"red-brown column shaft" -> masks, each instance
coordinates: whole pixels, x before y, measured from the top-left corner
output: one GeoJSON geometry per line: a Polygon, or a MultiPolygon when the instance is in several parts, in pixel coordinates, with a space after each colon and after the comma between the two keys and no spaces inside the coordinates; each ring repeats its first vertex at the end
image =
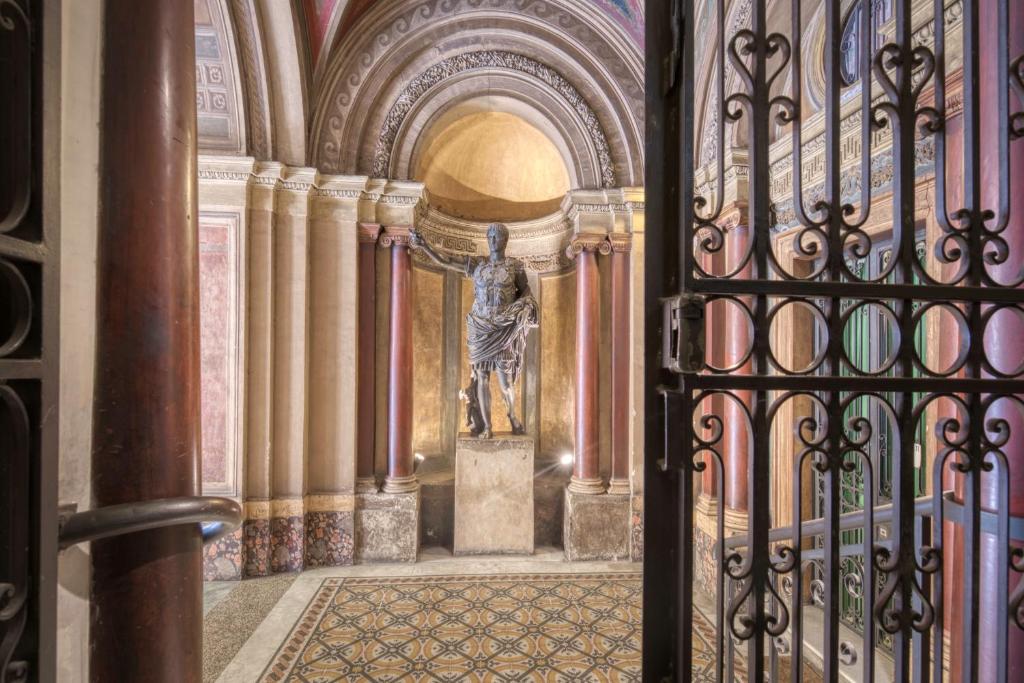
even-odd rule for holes
{"type": "MultiPolygon", "coordinates": [[[[97,347],[92,464],[94,507],[198,494],[200,465],[198,251],[197,246],[196,135],[193,4],[169,0],[107,0],[104,7],[103,65],[97,303],[97,347]]],[[[90,677],[95,682],[136,681],[177,683],[202,679],[201,540],[198,525],[182,525],[92,542],[90,677]]]]}
{"type": "Polygon", "coordinates": [[[413,469],[412,436],[412,389],[413,375],[411,295],[411,258],[409,250],[409,229],[405,227],[387,227],[381,240],[382,246],[391,247],[390,322],[388,384],[388,471],[383,488],[384,493],[402,493],[416,490],[418,486],[413,469]]]}
{"type": "Polygon", "coordinates": [[[575,450],[573,473],[569,485],[569,491],[588,494],[604,493],[604,487],[599,468],[599,344],[600,326],[599,275],[595,252],[600,248],[607,254],[611,248],[603,235],[578,235],[569,248],[569,254],[577,259],[576,307],[575,450]]]}
{"type": "MultiPolygon", "coordinates": [[[[1010,192],[1019,194],[1011,199],[1009,221],[1002,237],[1007,241],[1009,257],[1006,263],[988,268],[998,282],[1012,283],[1019,277],[1024,256],[1024,210],[1019,199],[1020,188],[1024,188],[1024,141],[1009,141],[1010,169],[1000,169],[999,129],[1007,124],[998,110],[999,91],[1008,89],[1006,81],[999,76],[997,35],[1004,30],[1008,31],[1009,63],[1024,53],[1024,7],[1020,2],[1008,4],[1008,27],[1000,26],[997,2],[982,2],[979,7],[981,36],[989,37],[980,44],[981,160],[981,180],[983,207],[995,210],[999,207],[1000,176],[1007,173],[1011,183],[1010,192]]],[[[999,586],[1008,571],[1007,567],[999,562],[999,537],[983,532],[980,536],[979,597],[979,681],[998,680],[997,671],[999,637],[1008,624],[998,619],[998,610],[1008,597],[992,587],[999,586]]],[[[1009,466],[1009,515],[1024,516],[1024,415],[1012,401],[1003,399],[994,403],[985,419],[1005,420],[1010,430],[1010,441],[1002,448],[1009,466]]],[[[997,370],[1012,374],[1021,364],[1024,323],[1019,314],[1010,309],[994,315],[985,332],[986,357],[997,370]]],[[[1009,681],[1024,681],[1024,632],[1015,625],[1011,613],[1006,653],[1007,677],[1009,681]]],[[[999,511],[1005,506],[999,495],[999,483],[1006,473],[983,475],[980,505],[986,510],[999,511]]],[[[1011,571],[1009,587],[1011,592],[1022,575],[1011,571]]],[[[1014,110],[1014,94],[1010,92],[1010,108],[1014,110]]]]}
{"type": "MultiPolygon", "coordinates": [[[[715,306],[707,306],[705,313],[705,347],[708,359],[711,364],[718,367],[722,365],[721,352],[721,345],[716,342],[721,336],[717,328],[722,326],[715,311],[715,306]]],[[[707,456],[707,466],[701,475],[701,492],[708,498],[718,498],[718,475],[715,463],[707,456]]],[[[700,254],[701,266],[707,274],[721,273],[723,268],[716,257],[720,252],[700,254]]],[[[721,415],[721,396],[714,395],[705,401],[704,409],[715,415],[721,415]]],[[[713,431],[708,427],[704,432],[704,438],[711,438],[713,431]]]]}
{"type": "Polygon", "coordinates": [[[613,234],[608,238],[612,249],[611,260],[611,417],[612,463],[608,492],[614,494],[630,494],[629,454],[630,344],[630,275],[631,239],[629,234],[613,234]]]}
{"type": "MultiPolygon", "coordinates": [[[[748,491],[748,458],[749,448],[748,435],[749,422],[742,407],[733,399],[725,398],[722,405],[722,418],[726,427],[723,437],[724,488],[723,501],[729,508],[739,511],[747,511],[748,491]]],[[[724,365],[729,368],[739,363],[751,345],[749,318],[737,305],[731,304],[723,310],[725,332],[722,341],[725,353],[724,365]]],[[[726,239],[726,270],[730,273],[737,268],[747,252],[749,241],[749,227],[741,224],[731,229],[726,239]]],[[[749,391],[735,391],[735,395],[749,407],[751,398],[749,391]]],[[[752,367],[748,360],[735,370],[735,374],[751,374],[752,367]]],[[[749,264],[735,277],[742,278],[751,277],[749,264]]]]}
{"type": "Polygon", "coordinates": [[[376,373],[375,359],[376,331],[376,245],[380,232],[379,224],[359,224],[358,287],[358,348],[357,391],[358,395],[357,418],[357,471],[356,492],[372,492],[377,490],[374,468],[376,441],[375,437],[376,373]]]}

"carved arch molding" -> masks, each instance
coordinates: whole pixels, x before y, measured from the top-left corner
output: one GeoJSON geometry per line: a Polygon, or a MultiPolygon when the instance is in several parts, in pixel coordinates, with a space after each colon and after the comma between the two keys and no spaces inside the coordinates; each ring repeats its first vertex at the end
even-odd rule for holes
{"type": "Polygon", "coordinates": [[[372,7],[334,50],[316,105],[309,146],[313,164],[324,172],[357,174],[404,179],[415,171],[408,167],[409,148],[430,126],[422,111],[442,100],[445,104],[435,117],[473,96],[491,95],[489,76],[506,77],[502,85],[523,83],[520,100],[554,123],[553,129],[573,129],[561,142],[571,157],[566,165],[584,170],[575,174],[577,186],[614,187],[639,184],[643,176],[643,60],[638,45],[590,0],[401,0],[372,7]]]}

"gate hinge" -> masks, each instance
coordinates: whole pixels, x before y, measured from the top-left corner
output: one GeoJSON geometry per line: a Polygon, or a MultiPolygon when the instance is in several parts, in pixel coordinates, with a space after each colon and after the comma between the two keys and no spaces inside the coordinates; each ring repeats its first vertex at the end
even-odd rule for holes
{"type": "Polygon", "coordinates": [[[673,296],[661,298],[663,309],[662,336],[662,366],[678,374],[693,374],[705,369],[705,313],[706,301],[704,296],[685,293],[673,296]]]}

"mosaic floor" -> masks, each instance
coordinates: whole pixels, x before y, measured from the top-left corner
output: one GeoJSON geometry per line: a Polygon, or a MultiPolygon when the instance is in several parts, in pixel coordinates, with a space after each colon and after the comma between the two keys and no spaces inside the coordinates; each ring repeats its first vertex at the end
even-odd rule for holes
{"type": "Polygon", "coordinates": [[[310,682],[353,680],[388,681],[640,681],[641,580],[639,574],[454,576],[393,578],[325,578],[301,618],[260,679],[265,682],[297,681],[310,682]]]}
{"type": "MultiPolygon", "coordinates": [[[[395,681],[640,681],[641,578],[639,573],[619,574],[565,574],[380,578],[324,578],[300,618],[262,674],[260,682],[395,681]]],[[[694,682],[712,681],[714,672],[713,629],[702,621],[694,634],[694,682]]]]}

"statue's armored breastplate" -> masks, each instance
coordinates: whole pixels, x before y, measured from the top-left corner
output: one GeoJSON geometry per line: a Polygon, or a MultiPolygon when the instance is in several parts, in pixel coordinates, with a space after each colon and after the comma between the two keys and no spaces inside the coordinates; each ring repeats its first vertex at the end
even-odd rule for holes
{"type": "Polygon", "coordinates": [[[474,309],[479,313],[496,311],[513,302],[516,297],[515,268],[515,262],[507,259],[497,263],[485,262],[477,267],[473,275],[475,296],[474,309]]]}

